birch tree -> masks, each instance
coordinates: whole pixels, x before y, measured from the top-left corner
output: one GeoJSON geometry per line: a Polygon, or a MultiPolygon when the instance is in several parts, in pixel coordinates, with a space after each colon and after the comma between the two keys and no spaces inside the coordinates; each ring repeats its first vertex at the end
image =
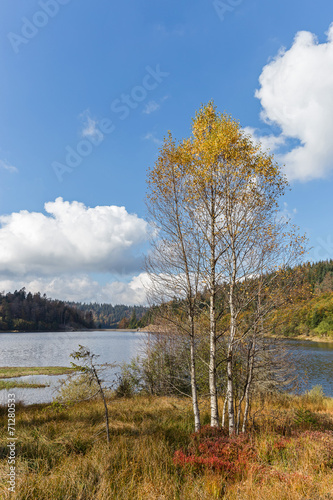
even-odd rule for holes
{"type": "Polygon", "coordinates": [[[192,403],[196,431],[200,430],[200,416],[196,376],[196,361],[195,357],[196,345],[195,339],[196,331],[195,319],[198,312],[197,303],[201,259],[200,244],[187,209],[187,194],[186,177],[179,152],[170,134],[165,142],[155,167],[149,171],[148,180],[147,206],[151,222],[154,226],[151,244],[151,251],[146,260],[146,270],[150,277],[150,284],[149,297],[151,303],[165,305],[176,296],[183,300],[187,318],[185,322],[179,321],[175,315],[171,315],[164,310],[164,319],[178,328],[179,334],[188,336],[190,341],[190,368],[192,403]]]}
{"type": "MultiPolygon", "coordinates": [[[[187,153],[187,169],[189,193],[197,226],[207,247],[206,258],[205,275],[210,293],[210,329],[211,351],[210,377],[211,385],[211,425],[217,425],[217,408],[214,386],[214,369],[217,336],[216,327],[216,298],[217,288],[222,282],[227,289],[229,326],[226,336],[227,346],[227,388],[229,433],[235,432],[235,403],[233,381],[233,363],[235,350],[240,340],[250,333],[251,329],[247,326],[244,330],[240,330],[240,318],[258,296],[259,290],[257,277],[266,275],[272,283],[273,277],[282,271],[303,253],[302,240],[295,232],[288,230],[288,221],[278,218],[279,200],[284,193],[288,184],[279,166],[269,154],[263,151],[259,145],[255,145],[242,129],[239,124],[228,115],[218,113],[212,102],[201,108],[193,121],[192,137],[184,142],[187,153]]],[[[259,316],[263,317],[268,312],[261,307],[259,316]]],[[[258,322],[257,316],[254,325],[258,322]]]]}
{"type": "MultiPolygon", "coordinates": [[[[198,288],[203,287],[208,291],[209,340],[210,346],[209,377],[211,426],[219,426],[217,379],[217,342],[222,336],[226,347],[226,390],[229,433],[233,434],[239,427],[239,418],[235,419],[234,368],[235,354],[241,342],[247,337],[252,336],[254,341],[249,352],[249,377],[243,399],[248,402],[250,384],[253,378],[255,342],[260,322],[269,312],[275,303],[274,281],[283,274],[289,265],[296,262],[303,252],[302,239],[295,230],[289,230],[288,221],[278,216],[279,200],[286,190],[288,183],[279,166],[271,155],[265,152],[246,135],[238,123],[230,115],[217,113],[214,103],[210,102],[199,110],[193,121],[191,136],[176,145],[170,134],[155,168],[150,174],[150,186],[154,188],[149,198],[153,217],[168,234],[167,242],[163,239],[156,249],[164,268],[168,268],[168,279],[172,276],[172,288],[175,295],[181,289],[186,298],[194,332],[195,328],[195,307],[198,288]],[[225,314],[228,319],[228,329],[218,329],[220,314],[216,306],[221,300],[219,294],[222,289],[228,299],[225,314]],[[265,290],[265,306],[258,307],[258,300],[265,290]],[[171,266],[170,254],[182,265],[171,266]],[[247,312],[247,322],[242,321],[247,312]],[[251,307],[255,312],[250,316],[251,307]]],[[[162,281],[163,266],[160,267],[159,285],[162,281]]]]}

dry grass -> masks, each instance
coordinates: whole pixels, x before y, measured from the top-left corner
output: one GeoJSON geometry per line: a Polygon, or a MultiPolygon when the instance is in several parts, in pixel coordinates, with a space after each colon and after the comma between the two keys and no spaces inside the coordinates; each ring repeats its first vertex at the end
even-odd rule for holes
{"type": "MultiPolygon", "coordinates": [[[[259,410],[249,430],[258,456],[258,461],[236,480],[213,469],[183,468],[174,464],[173,459],[176,449],[187,449],[193,427],[190,403],[181,399],[140,397],[109,401],[111,443],[106,446],[102,404],[98,401],[75,404],[64,409],[58,406],[18,406],[16,427],[17,483],[15,498],[19,500],[127,500],[152,499],[207,500],[223,498],[231,500],[282,500],[333,499],[333,401],[325,398],[280,396],[257,401],[252,412],[259,410]]],[[[7,451],[6,408],[1,408],[1,433],[0,464],[3,479],[8,474],[7,451]]],[[[12,498],[8,494],[6,480],[1,479],[2,499],[12,498]]],[[[204,411],[203,420],[208,423],[208,413],[204,411]]]]}
{"type": "Polygon", "coordinates": [[[68,374],[74,371],[73,368],[67,367],[52,366],[50,367],[0,367],[0,379],[18,377],[30,375],[57,375],[68,374]]]}
{"type": "Polygon", "coordinates": [[[9,390],[15,388],[44,388],[49,386],[49,384],[35,383],[26,382],[14,381],[10,381],[0,380],[0,390],[9,390]]]}

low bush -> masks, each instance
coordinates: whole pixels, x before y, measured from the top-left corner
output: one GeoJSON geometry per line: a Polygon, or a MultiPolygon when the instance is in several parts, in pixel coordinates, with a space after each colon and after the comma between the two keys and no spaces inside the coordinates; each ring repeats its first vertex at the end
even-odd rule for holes
{"type": "Polygon", "coordinates": [[[241,477],[248,469],[251,464],[256,458],[256,454],[253,445],[249,436],[244,434],[229,437],[223,429],[216,429],[206,426],[197,433],[192,434],[190,443],[186,451],[180,450],[176,451],[174,457],[174,463],[183,467],[189,467],[194,470],[198,469],[207,468],[217,471],[223,472],[230,478],[241,477]]]}

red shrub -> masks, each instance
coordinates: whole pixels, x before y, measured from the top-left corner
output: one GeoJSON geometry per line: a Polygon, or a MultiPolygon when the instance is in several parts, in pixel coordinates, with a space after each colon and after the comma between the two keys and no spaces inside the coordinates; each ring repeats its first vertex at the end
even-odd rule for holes
{"type": "Polygon", "coordinates": [[[230,475],[234,476],[242,473],[249,468],[250,464],[256,459],[256,454],[254,448],[247,435],[231,436],[227,436],[224,430],[213,428],[206,426],[198,433],[192,434],[191,441],[186,453],[182,450],[176,451],[174,457],[174,464],[182,466],[191,466],[197,468],[207,467],[212,469],[226,472],[230,475]]]}
{"type": "MultiPolygon", "coordinates": [[[[250,473],[261,482],[274,478],[286,482],[291,482],[298,478],[305,481],[310,480],[309,476],[296,471],[280,471],[270,464],[270,460],[260,457],[249,435],[228,436],[224,430],[205,426],[200,432],[192,434],[190,442],[186,450],[179,450],[175,452],[173,460],[176,465],[198,469],[208,468],[217,471],[224,472],[229,478],[243,477],[245,473],[250,473]]],[[[292,437],[279,436],[273,443],[268,443],[268,448],[275,458],[279,459],[280,451],[283,455],[285,449],[291,444],[297,448],[305,438],[323,443],[323,464],[327,467],[333,467],[333,431],[327,431],[323,432],[317,431],[296,432],[292,437]]]]}

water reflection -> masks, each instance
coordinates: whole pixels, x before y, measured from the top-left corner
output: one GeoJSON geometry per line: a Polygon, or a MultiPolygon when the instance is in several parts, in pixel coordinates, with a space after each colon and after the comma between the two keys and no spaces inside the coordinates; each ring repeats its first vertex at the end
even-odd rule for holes
{"type": "MultiPolygon", "coordinates": [[[[115,363],[128,362],[141,351],[145,334],[138,332],[123,332],[117,331],[62,332],[10,333],[0,333],[1,348],[0,353],[0,366],[70,366],[70,353],[78,349],[79,344],[86,346],[95,354],[99,355],[97,363],[115,363]]],[[[52,401],[61,378],[66,376],[32,376],[29,380],[49,382],[50,387],[37,389],[21,388],[16,388],[9,391],[0,390],[0,404],[6,403],[8,392],[15,393],[16,399],[23,401],[28,404],[47,402],[52,401]]],[[[23,381],[29,377],[19,377],[23,381]]],[[[112,375],[108,374],[111,380],[112,375]]]]}
{"type": "Polygon", "coordinates": [[[60,382],[65,379],[68,375],[47,376],[49,375],[33,375],[29,376],[26,376],[14,378],[6,379],[6,381],[19,380],[20,382],[37,383],[48,385],[48,387],[42,388],[15,388],[8,390],[0,390],[0,404],[7,404],[8,397],[8,393],[15,394],[15,398],[16,402],[21,401],[27,404],[46,403],[51,402],[56,395],[60,386],[60,382]]]}
{"type": "MultiPolygon", "coordinates": [[[[138,332],[104,331],[75,332],[65,333],[61,332],[35,333],[0,333],[0,366],[70,366],[70,353],[78,349],[79,344],[86,346],[95,354],[100,355],[97,362],[104,363],[114,363],[129,362],[131,358],[140,353],[144,344],[145,334],[138,332]]],[[[287,347],[290,351],[291,359],[296,360],[297,371],[302,384],[303,390],[309,390],[315,385],[322,385],[325,395],[333,397],[333,343],[316,342],[292,340],[285,340],[287,347]]],[[[45,380],[52,386],[42,389],[13,389],[8,392],[15,392],[16,398],[20,399],[28,404],[44,402],[50,402],[54,397],[55,389],[59,384],[60,376],[33,376],[34,381],[45,380]]],[[[7,402],[7,391],[0,391],[0,401],[7,402]]],[[[28,378],[22,376],[21,381],[28,378]]]]}
{"type": "Polygon", "coordinates": [[[0,333],[0,341],[1,345],[0,358],[0,366],[70,366],[70,353],[78,349],[79,344],[86,346],[95,354],[100,355],[99,362],[103,363],[107,362],[111,363],[124,361],[127,362],[138,353],[144,337],[144,333],[136,332],[102,331],[76,332],[65,333],[61,332],[15,333],[0,333]]]}
{"type": "Polygon", "coordinates": [[[326,396],[333,397],[333,343],[292,340],[286,340],[287,347],[290,349],[291,353],[297,361],[297,371],[302,382],[303,382],[304,390],[308,390],[317,385],[321,385],[326,396]]]}

